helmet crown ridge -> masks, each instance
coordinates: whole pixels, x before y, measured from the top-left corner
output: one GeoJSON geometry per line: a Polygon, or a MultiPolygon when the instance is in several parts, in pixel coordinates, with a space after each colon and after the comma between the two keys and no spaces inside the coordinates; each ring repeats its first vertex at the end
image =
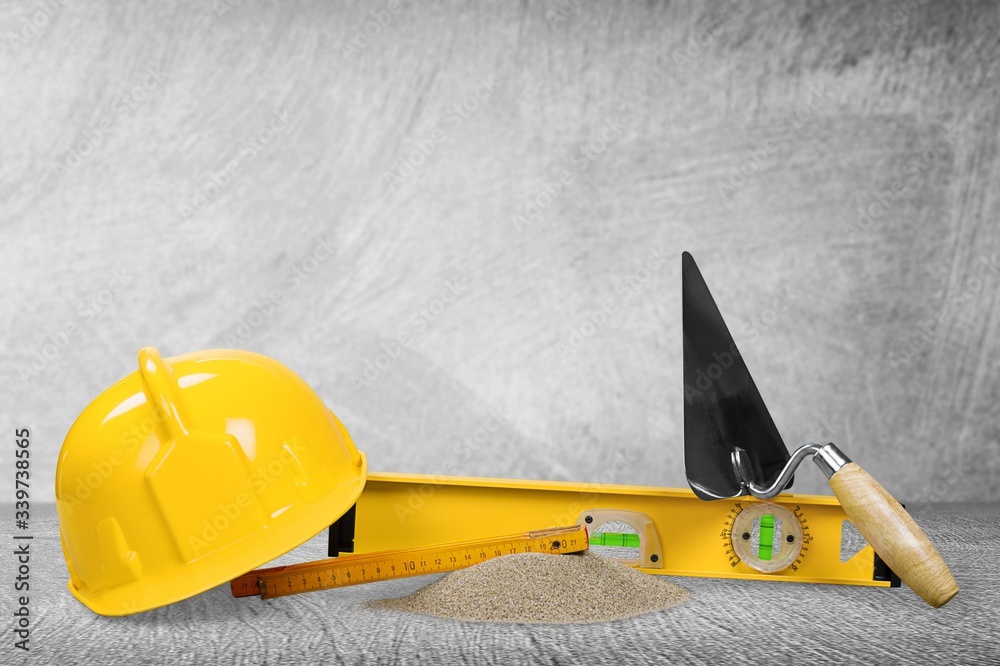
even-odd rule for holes
{"type": "Polygon", "coordinates": [[[139,369],[145,391],[152,404],[173,438],[185,437],[189,434],[182,411],[182,405],[177,397],[178,390],[170,368],[162,358],[157,348],[153,347],[145,347],[138,353],[139,369]]]}

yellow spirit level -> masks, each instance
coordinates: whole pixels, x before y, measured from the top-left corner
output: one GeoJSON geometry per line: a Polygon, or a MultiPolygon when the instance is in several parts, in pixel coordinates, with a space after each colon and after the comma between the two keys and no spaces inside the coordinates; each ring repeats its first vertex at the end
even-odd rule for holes
{"type": "MultiPolygon", "coordinates": [[[[429,543],[487,538],[498,524],[513,530],[530,530],[546,525],[586,525],[592,538],[602,540],[602,525],[626,525],[629,537],[604,539],[632,551],[622,558],[622,548],[615,549],[618,559],[650,574],[875,586],[882,587],[899,586],[898,580],[868,544],[842,562],[841,545],[846,515],[834,497],[784,493],[767,502],[750,497],[709,502],[698,499],[691,490],[636,486],[382,473],[372,473],[356,507],[355,553],[369,553],[381,550],[415,548],[429,543]]],[[[607,531],[616,536],[624,531],[617,527],[607,531]]]]}

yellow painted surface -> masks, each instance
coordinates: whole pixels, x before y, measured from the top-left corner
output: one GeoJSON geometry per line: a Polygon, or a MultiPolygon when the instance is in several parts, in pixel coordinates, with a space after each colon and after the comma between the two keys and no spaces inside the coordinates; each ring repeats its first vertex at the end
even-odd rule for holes
{"type": "MultiPolygon", "coordinates": [[[[589,512],[598,510],[633,511],[647,515],[652,522],[663,550],[657,557],[657,566],[644,566],[639,569],[650,574],[880,586],[889,587],[889,581],[873,581],[874,552],[868,545],[846,562],[840,562],[841,531],[846,515],[833,497],[796,494],[783,494],[772,501],[797,513],[806,535],[801,557],[786,570],[770,574],[754,571],[733,554],[729,532],[733,520],[742,508],[759,501],[752,498],[705,502],[686,489],[482,478],[372,473],[357,505],[356,554],[484,538],[500,533],[534,530],[583,522],[589,512]]],[[[632,525],[641,535],[641,525],[632,525]]]]}

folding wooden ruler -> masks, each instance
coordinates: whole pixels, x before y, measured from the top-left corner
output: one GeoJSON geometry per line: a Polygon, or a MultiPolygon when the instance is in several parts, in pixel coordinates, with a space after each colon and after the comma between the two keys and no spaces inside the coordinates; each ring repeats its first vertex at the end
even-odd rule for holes
{"type": "Polygon", "coordinates": [[[582,526],[570,526],[472,540],[439,545],[400,549],[369,554],[329,558],[324,560],[255,570],[230,582],[234,597],[257,596],[268,598],[413,576],[454,571],[505,555],[527,553],[557,555],[585,551],[588,547],[587,530],[582,526]]]}

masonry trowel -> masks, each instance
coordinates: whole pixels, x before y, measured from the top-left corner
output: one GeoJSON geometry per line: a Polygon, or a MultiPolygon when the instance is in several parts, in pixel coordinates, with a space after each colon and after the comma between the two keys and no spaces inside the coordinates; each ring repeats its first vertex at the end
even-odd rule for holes
{"type": "Polygon", "coordinates": [[[691,254],[682,254],[684,401],[684,447],[686,474],[693,492],[703,500],[727,499],[747,495],[770,500],[792,485],[794,470],[809,457],[822,469],[849,519],[887,565],[923,599],[938,608],[958,594],[958,586],[936,548],[901,505],[879,483],[833,444],[804,444],[790,456],[716,304],[691,254]]]}

